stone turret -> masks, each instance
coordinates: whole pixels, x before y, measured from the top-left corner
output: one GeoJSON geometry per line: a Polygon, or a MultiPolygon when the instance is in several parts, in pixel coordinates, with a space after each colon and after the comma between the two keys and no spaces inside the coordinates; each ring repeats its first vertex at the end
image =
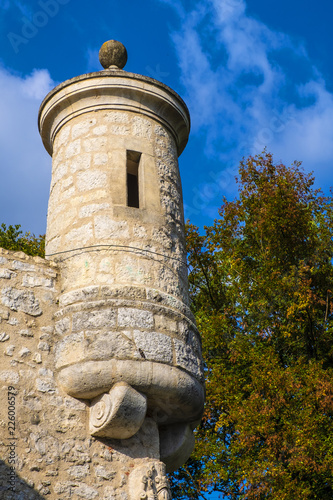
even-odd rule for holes
{"type": "MultiPolygon", "coordinates": [[[[48,326],[49,354],[46,366],[40,354],[36,362],[42,364],[39,372],[53,382],[50,392],[36,381],[40,407],[47,406],[47,399],[40,394],[52,394],[54,405],[59,406],[55,433],[45,411],[45,420],[39,424],[40,434],[35,440],[46,438],[49,428],[50,446],[62,450],[70,435],[74,443],[80,441],[87,457],[81,473],[81,462],[73,465],[76,484],[60,480],[67,475],[60,466],[56,469],[62,478],[49,481],[50,490],[57,492],[55,498],[75,498],[82,491],[88,491],[86,498],[106,498],[139,499],[171,499],[165,473],[176,469],[186,461],[194,446],[193,430],[200,421],[204,402],[204,386],[199,335],[189,305],[181,182],[177,161],[188,140],[190,120],[186,104],[172,89],[154,79],[123,71],[127,58],[126,50],[120,42],[108,41],[99,51],[103,71],[83,75],[64,82],[48,94],[39,110],[39,127],[44,146],[52,157],[52,177],[47,221],[46,254],[58,276],[54,291],[59,298],[57,309],[53,298],[55,336],[51,339],[53,324],[48,326]],[[59,415],[66,416],[66,435],[60,436],[59,415]],[[106,450],[113,450],[110,471],[105,461],[106,450]]],[[[28,297],[7,287],[4,304],[13,310],[18,310],[16,297],[28,297]]],[[[58,462],[68,452],[60,451],[48,459],[48,463],[58,462]]],[[[28,283],[42,284],[41,278],[29,278],[28,283]]],[[[31,381],[36,366],[30,363],[31,381]]],[[[26,444],[32,440],[26,428],[26,444]]]]}

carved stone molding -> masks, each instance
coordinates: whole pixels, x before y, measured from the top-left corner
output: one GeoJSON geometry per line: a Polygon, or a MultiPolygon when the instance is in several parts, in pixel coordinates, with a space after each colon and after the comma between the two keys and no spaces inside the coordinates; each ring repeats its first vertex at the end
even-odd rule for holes
{"type": "Polygon", "coordinates": [[[89,428],[91,435],[101,437],[106,437],[118,439],[126,439],[132,437],[140,428],[146,415],[147,405],[147,398],[143,395],[124,382],[119,382],[112,387],[110,391],[99,396],[93,400],[90,406],[90,415],[89,428]]]}
{"type": "Polygon", "coordinates": [[[171,500],[171,495],[169,482],[165,474],[165,466],[160,462],[154,462],[149,464],[138,467],[131,473],[129,480],[130,500],[171,500]]]}

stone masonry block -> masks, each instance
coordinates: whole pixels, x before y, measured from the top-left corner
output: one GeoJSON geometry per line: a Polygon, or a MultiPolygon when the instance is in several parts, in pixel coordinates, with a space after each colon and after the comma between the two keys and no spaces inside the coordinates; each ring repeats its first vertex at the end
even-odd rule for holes
{"type": "Polygon", "coordinates": [[[106,238],[110,239],[111,237],[118,238],[128,238],[129,234],[128,221],[117,221],[113,220],[109,217],[104,215],[100,215],[95,217],[95,238],[102,239],[106,238]]]}
{"type": "Polygon", "coordinates": [[[58,167],[53,169],[52,182],[51,187],[51,189],[53,185],[61,179],[67,174],[68,168],[67,164],[60,164],[57,166],[58,167]]]}
{"type": "Polygon", "coordinates": [[[79,244],[83,245],[93,237],[92,223],[87,223],[89,224],[86,224],[71,230],[66,236],[66,240],[73,243],[74,244],[79,244]]]}
{"type": "Polygon", "coordinates": [[[167,363],[172,363],[172,342],[170,337],[161,333],[151,332],[146,332],[134,330],[134,339],[137,348],[142,357],[148,360],[167,363]]]}
{"type": "Polygon", "coordinates": [[[105,125],[101,125],[99,126],[94,128],[93,130],[93,134],[99,136],[99,135],[103,135],[107,133],[107,126],[105,125]]]}
{"type": "Polygon", "coordinates": [[[79,211],[79,217],[82,218],[89,217],[95,213],[98,212],[106,210],[111,206],[107,203],[98,204],[94,203],[96,204],[91,204],[84,206],[81,207],[79,211]]]}
{"type": "Polygon", "coordinates": [[[159,329],[164,330],[173,333],[177,333],[178,331],[177,322],[166,317],[161,315],[155,315],[155,325],[156,329],[161,330],[159,329]]]}
{"type": "Polygon", "coordinates": [[[138,299],[146,299],[146,292],[145,288],[132,286],[110,286],[104,285],[101,289],[102,296],[110,298],[120,298],[125,297],[123,298],[138,299]]]}
{"type": "Polygon", "coordinates": [[[147,119],[140,117],[134,117],[133,122],[133,134],[136,136],[143,137],[149,139],[151,138],[152,132],[152,128],[151,124],[147,119]]]}
{"type": "Polygon", "coordinates": [[[35,296],[33,292],[24,291],[10,287],[2,289],[1,301],[3,305],[8,307],[14,311],[21,311],[26,313],[32,316],[40,316],[43,312],[40,307],[39,300],[35,296]]]}
{"type": "Polygon", "coordinates": [[[90,168],[91,160],[91,155],[89,154],[80,154],[73,158],[72,159],[70,165],[70,169],[72,173],[76,172],[77,171],[84,171],[90,168]]]}
{"type": "Polygon", "coordinates": [[[39,276],[34,276],[24,275],[22,281],[22,286],[31,288],[38,287],[46,288],[55,290],[54,289],[54,282],[52,279],[39,276]]]}
{"type": "Polygon", "coordinates": [[[110,128],[110,133],[114,135],[128,135],[130,131],[130,129],[127,125],[119,124],[116,125],[112,125],[110,128]]]}
{"type": "Polygon", "coordinates": [[[63,335],[69,332],[70,326],[70,319],[67,317],[61,319],[60,320],[55,322],[55,332],[60,335],[63,335]]]}
{"type": "Polygon", "coordinates": [[[0,278],[7,279],[11,279],[12,276],[16,277],[16,273],[7,269],[0,269],[0,278]]]}
{"type": "Polygon", "coordinates": [[[129,113],[114,111],[116,112],[107,112],[104,117],[106,121],[106,122],[115,123],[128,123],[131,115],[129,113]]]}
{"type": "Polygon", "coordinates": [[[88,331],[85,336],[89,344],[87,351],[90,359],[103,360],[108,360],[111,358],[130,359],[134,357],[134,345],[132,341],[120,333],[115,331],[105,332],[106,333],[88,331]]]}
{"type": "Polygon", "coordinates": [[[104,149],[107,143],[107,138],[103,136],[99,137],[94,137],[89,139],[85,139],[83,143],[84,149],[87,152],[99,151],[100,149],[104,149]]]}
{"type": "Polygon", "coordinates": [[[89,468],[90,470],[89,464],[84,464],[86,465],[76,465],[69,467],[68,472],[70,476],[76,479],[81,479],[85,477],[89,474],[89,468]]]}
{"type": "Polygon", "coordinates": [[[77,186],[79,191],[88,191],[93,189],[100,188],[105,186],[107,182],[107,178],[106,173],[98,170],[90,170],[90,171],[77,174],[77,186]]]}
{"type": "Polygon", "coordinates": [[[36,270],[35,266],[29,263],[16,260],[14,260],[11,265],[11,269],[23,271],[34,271],[36,270]]]}
{"type": "Polygon", "coordinates": [[[75,302],[79,302],[87,300],[92,300],[96,298],[98,294],[99,290],[99,286],[95,286],[91,286],[72,291],[62,295],[59,300],[60,306],[64,306],[75,303],[75,302]]]}
{"type": "Polygon", "coordinates": [[[203,380],[203,373],[202,364],[200,359],[194,352],[191,346],[186,344],[180,340],[176,339],[173,339],[175,351],[176,361],[176,365],[182,368],[191,373],[195,377],[199,380],[203,380]]]}
{"type": "Polygon", "coordinates": [[[81,144],[80,139],[76,139],[78,140],[72,142],[67,146],[66,151],[66,158],[68,159],[80,153],[81,148],[81,144]]]}
{"type": "Polygon", "coordinates": [[[57,145],[57,148],[59,148],[68,141],[71,129],[72,128],[68,125],[62,128],[61,128],[57,135],[55,140],[57,145]]]}
{"type": "Polygon", "coordinates": [[[95,155],[94,153],[93,161],[94,165],[98,166],[101,165],[106,165],[108,162],[108,155],[105,153],[96,153],[95,155]]]}
{"type": "Polygon", "coordinates": [[[87,346],[87,342],[84,338],[83,332],[78,333],[66,336],[63,341],[58,343],[56,347],[55,354],[56,367],[71,363],[78,362],[83,359],[85,354],[85,350],[87,346]]]}
{"type": "Polygon", "coordinates": [[[86,119],[88,120],[83,120],[73,125],[72,130],[72,135],[73,139],[79,138],[78,137],[86,134],[89,132],[90,128],[96,124],[96,119],[86,119]]]}
{"type": "Polygon", "coordinates": [[[77,331],[104,328],[113,328],[116,324],[116,311],[112,309],[104,309],[100,310],[94,310],[90,312],[78,312],[73,315],[73,322],[72,331],[75,332],[77,331]]]}
{"type": "Polygon", "coordinates": [[[118,325],[122,327],[147,328],[152,328],[154,323],[153,316],[151,312],[143,310],[131,308],[119,308],[118,313],[118,325]]]}

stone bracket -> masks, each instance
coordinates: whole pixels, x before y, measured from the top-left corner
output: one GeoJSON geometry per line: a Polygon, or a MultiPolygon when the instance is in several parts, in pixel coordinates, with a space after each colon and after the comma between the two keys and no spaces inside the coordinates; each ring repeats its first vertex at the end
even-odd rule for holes
{"type": "Polygon", "coordinates": [[[119,439],[127,439],[133,436],[140,429],[146,415],[147,407],[147,400],[146,396],[137,391],[125,382],[120,382],[113,385],[109,392],[101,395],[92,400],[90,407],[89,429],[91,436],[119,439]]]}
{"type": "Polygon", "coordinates": [[[194,447],[195,441],[191,426],[185,423],[180,423],[159,428],[160,446],[160,458],[166,465],[166,470],[168,473],[177,470],[188,459],[192,452],[194,447]]]}

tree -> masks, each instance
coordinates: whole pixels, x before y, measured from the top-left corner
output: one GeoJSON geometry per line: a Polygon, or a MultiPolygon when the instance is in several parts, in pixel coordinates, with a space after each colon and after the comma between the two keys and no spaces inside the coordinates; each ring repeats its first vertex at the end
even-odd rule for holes
{"type": "Polygon", "coordinates": [[[3,223],[0,227],[0,247],[9,250],[17,251],[21,251],[29,255],[36,256],[45,257],[45,235],[37,237],[29,232],[23,233],[19,224],[14,226],[10,225],[8,227],[3,223]]]}
{"type": "Polygon", "coordinates": [[[272,155],[265,153],[241,162],[238,177],[239,198],[230,202],[224,199],[218,218],[201,236],[195,226],[188,224],[187,233],[190,290],[193,309],[203,341],[203,354],[206,365],[207,402],[203,421],[197,433],[197,444],[190,463],[191,470],[186,466],[173,476],[172,487],[175,498],[205,498],[205,491],[220,491],[229,499],[324,500],[333,499],[333,309],[332,302],[333,278],[333,202],[313,187],[314,177],[304,173],[297,162],[290,169],[281,164],[274,165],[272,155]]]}

